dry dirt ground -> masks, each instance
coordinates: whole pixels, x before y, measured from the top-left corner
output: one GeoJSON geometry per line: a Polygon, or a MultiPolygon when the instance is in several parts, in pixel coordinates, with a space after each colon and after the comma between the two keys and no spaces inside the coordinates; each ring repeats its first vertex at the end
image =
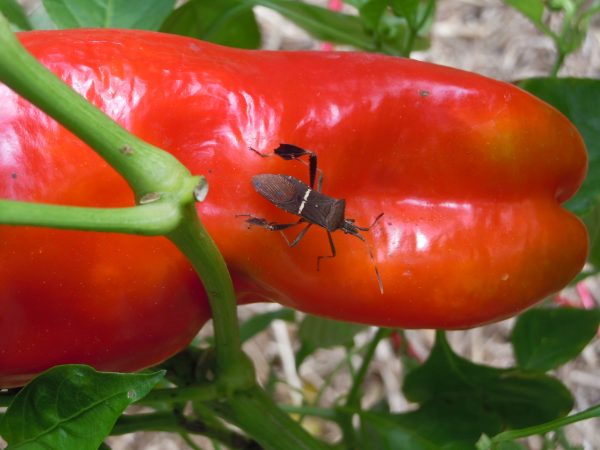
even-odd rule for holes
{"type": "MultiPolygon", "coordinates": [[[[432,33],[432,45],[430,51],[414,54],[416,58],[473,71],[496,78],[510,81],[548,74],[553,62],[554,52],[551,41],[519,14],[499,0],[440,0],[432,33]]],[[[265,377],[270,367],[274,367],[289,384],[307,389],[322,384],[325,376],[345,356],[339,351],[322,351],[303,364],[300,373],[296,373],[289,361],[293,356],[294,330],[281,323],[277,323],[245,347],[255,360],[259,376],[265,377]]],[[[449,333],[450,342],[455,350],[474,361],[502,367],[510,366],[514,362],[508,337],[511,329],[511,319],[500,323],[472,330],[449,333]]],[[[600,403],[600,345],[597,340],[586,348],[580,358],[561,368],[556,374],[570,387],[576,397],[576,411],[600,403]]],[[[365,401],[367,405],[385,396],[394,410],[401,411],[410,407],[400,393],[403,368],[393,356],[389,345],[380,345],[367,383],[365,401]]],[[[264,34],[264,47],[271,49],[316,49],[319,45],[304,32],[269,10],[260,7],[256,9],[264,34]]],[[[569,57],[559,75],[600,78],[600,20],[596,20],[581,51],[569,57]]],[[[140,433],[110,439],[114,450],[164,450],[188,448],[179,437],[161,433],[140,433]]],[[[600,449],[600,433],[595,431],[600,425],[600,420],[591,420],[568,427],[567,434],[572,443],[590,450],[600,449]]],[[[407,332],[416,353],[425,359],[433,340],[433,332],[428,330],[407,332]]],[[[326,393],[325,402],[343,394],[349,388],[349,379],[341,375],[326,393]]],[[[244,317],[274,306],[255,305],[241,309],[240,314],[244,317]]],[[[298,400],[289,389],[281,392],[283,401],[294,402],[298,400]]],[[[596,299],[600,298],[600,291],[595,280],[589,280],[589,286],[596,299]]],[[[531,449],[541,448],[541,443],[534,439],[527,442],[531,449]]],[[[320,429],[331,438],[335,438],[337,429],[320,429]]],[[[577,302],[577,293],[572,289],[564,294],[577,302]]],[[[210,449],[211,445],[199,440],[202,448],[210,449]]],[[[312,429],[319,429],[320,425],[310,423],[312,429]]],[[[313,1],[324,5],[325,1],[313,1]]]]}

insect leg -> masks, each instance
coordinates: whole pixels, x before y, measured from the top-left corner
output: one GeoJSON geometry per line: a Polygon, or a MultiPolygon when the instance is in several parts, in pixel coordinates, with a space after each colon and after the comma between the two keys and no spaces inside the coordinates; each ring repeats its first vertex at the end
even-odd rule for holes
{"type": "MultiPolygon", "coordinates": [[[[373,264],[374,269],[377,279],[381,295],[384,292],[382,280],[377,266],[375,262],[374,256],[371,247],[364,237],[358,233],[350,233],[351,235],[356,237],[360,239],[360,240],[364,242],[371,260],[373,264]]],[[[379,219],[383,216],[382,212],[369,227],[355,227],[363,231],[369,231],[370,228],[374,226],[379,219]]]]}
{"type": "Polygon", "coordinates": [[[323,175],[321,170],[317,168],[317,157],[315,153],[311,151],[303,149],[297,146],[290,144],[280,144],[274,151],[273,153],[262,153],[250,146],[249,149],[260,156],[264,158],[276,155],[285,160],[296,160],[305,164],[307,163],[300,158],[303,156],[308,156],[309,178],[310,182],[309,183],[310,188],[313,190],[317,172],[319,175],[317,191],[321,193],[321,190],[323,175]]]}
{"type": "Polygon", "coordinates": [[[270,231],[279,231],[288,246],[293,247],[298,244],[312,225],[312,223],[308,223],[306,227],[300,232],[291,243],[283,231],[284,230],[293,227],[305,222],[304,218],[300,218],[297,222],[284,224],[273,222],[269,222],[265,219],[256,217],[246,214],[241,214],[236,217],[245,216],[249,217],[246,221],[249,225],[249,227],[254,226],[259,226],[270,231]]]}
{"type": "Polygon", "coordinates": [[[376,217],[369,227],[364,227],[356,226],[357,229],[363,231],[368,231],[376,225],[379,220],[383,217],[384,213],[382,212],[376,217]]]}
{"type": "Polygon", "coordinates": [[[322,192],[323,178],[324,178],[323,173],[321,169],[316,169],[316,165],[315,164],[315,168],[318,173],[317,187],[316,190],[318,192],[322,192]]]}
{"type": "Polygon", "coordinates": [[[309,150],[305,150],[290,144],[282,144],[275,149],[275,154],[282,157],[283,159],[288,160],[294,159],[306,165],[306,161],[301,161],[300,156],[308,156],[308,176],[310,181],[309,185],[312,190],[315,186],[315,180],[318,172],[319,176],[317,183],[317,192],[320,192],[323,185],[323,171],[317,167],[317,155],[309,150]],[[295,149],[288,150],[289,147],[293,147],[295,149]]]}
{"type": "Polygon", "coordinates": [[[258,226],[266,229],[270,231],[280,231],[298,225],[304,221],[304,219],[300,219],[299,221],[292,223],[288,223],[284,224],[275,222],[269,222],[265,219],[252,216],[248,214],[239,214],[235,217],[249,217],[246,221],[249,225],[249,227],[254,226],[258,226]]]}
{"type": "MultiPolygon", "coordinates": [[[[317,186],[316,191],[321,193],[323,181],[323,174],[322,170],[317,168],[317,157],[315,153],[309,151],[305,151],[305,154],[309,156],[309,162],[308,164],[309,168],[309,172],[310,188],[313,189],[316,176],[318,172],[317,186]]],[[[304,163],[301,159],[300,161],[304,163]]]]}
{"type": "Polygon", "coordinates": [[[317,259],[317,271],[321,270],[320,269],[320,263],[321,259],[328,258],[334,258],[336,255],[336,251],[330,230],[326,230],[332,254],[330,255],[318,256],[317,259]]]}
{"type": "Polygon", "coordinates": [[[248,147],[249,150],[264,158],[266,158],[272,156],[274,155],[270,153],[262,153],[255,149],[251,147],[248,147]]]}
{"type": "Polygon", "coordinates": [[[313,224],[312,223],[308,223],[306,227],[301,231],[291,243],[288,241],[284,234],[284,238],[286,238],[286,241],[290,247],[293,247],[298,244],[303,237],[313,224]]]}
{"type": "Polygon", "coordinates": [[[377,266],[375,262],[374,256],[370,245],[365,241],[367,240],[363,240],[368,250],[369,255],[371,260],[373,264],[373,266],[377,279],[380,290],[380,293],[383,294],[384,292],[382,280],[377,266]]]}
{"type": "Polygon", "coordinates": [[[281,144],[278,148],[274,150],[274,153],[279,156],[286,160],[290,160],[294,159],[303,162],[305,162],[299,159],[303,156],[308,156],[309,160],[308,167],[309,165],[309,172],[310,184],[311,190],[314,186],[314,182],[317,171],[317,157],[315,153],[311,151],[303,149],[297,146],[289,144],[281,144]]]}

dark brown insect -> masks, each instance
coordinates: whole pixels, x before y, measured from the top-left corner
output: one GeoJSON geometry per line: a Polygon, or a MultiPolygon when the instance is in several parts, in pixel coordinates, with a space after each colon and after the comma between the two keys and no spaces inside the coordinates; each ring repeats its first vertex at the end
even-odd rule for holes
{"type": "MultiPolygon", "coordinates": [[[[300,217],[298,221],[291,223],[283,223],[269,222],[265,219],[251,216],[246,220],[248,224],[265,228],[271,231],[281,231],[305,223],[305,227],[291,243],[283,233],[281,233],[290,247],[297,245],[313,224],[326,229],[332,255],[318,256],[317,261],[317,270],[319,270],[321,259],[336,257],[336,251],[331,233],[338,230],[356,237],[365,243],[374,264],[374,259],[371,249],[359,231],[369,231],[384,214],[380,213],[369,227],[361,227],[355,224],[354,220],[345,218],[345,199],[336,199],[326,195],[321,192],[323,177],[321,172],[317,167],[317,159],[314,153],[289,144],[282,144],[272,153],[287,160],[297,160],[303,156],[309,156],[309,169],[310,187],[293,176],[274,174],[265,174],[257,175],[252,178],[252,183],[257,192],[266,199],[283,210],[300,217]],[[316,190],[312,188],[318,171],[319,177],[316,190]]],[[[375,270],[381,293],[383,293],[383,286],[379,272],[375,265],[375,270]]],[[[250,149],[261,156],[266,157],[273,156],[250,149]]]]}

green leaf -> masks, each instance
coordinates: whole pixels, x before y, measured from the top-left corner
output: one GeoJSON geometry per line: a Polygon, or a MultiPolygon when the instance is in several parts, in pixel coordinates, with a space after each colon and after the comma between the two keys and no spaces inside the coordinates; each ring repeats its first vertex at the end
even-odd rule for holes
{"type": "Polygon", "coordinates": [[[408,57],[413,50],[424,50],[430,47],[430,40],[429,35],[433,22],[436,0],[428,0],[424,2],[418,0],[392,0],[392,4],[394,15],[390,14],[386,14],[382,19],[378,37],[383,52],[394,55],[404,56],[408,57]]]}
{"type": "Polygon", "coordinates": [[[600,322],[600,311],[569,308],[539,308],[530,310],[519,316],[512,332],[512,341],[518,365],[522,370],[541,371],[547,371],[553,369],[577,356],[596,335],[600,322]]]}
{"type": "Polygon", "coordinates": [[[587,177],[582,187],[575,197],[565,204],[573,211],[580,214],[586,212],[594,206],[600,204],[600,116],[597,111],[600,103],[600,80],[592,79],[564,78],[534,78],[521,81],[520,86],[553,106],[563,113],[572,121],[584,138],[589,154],[590,164],[587,177]]]}
{"type": "Polygon", "coordinates": [[[346,345],[351,344],[355,335],[359,332],[367,328],[364,324],[356,324],[318,317],[310,315],[306,315],[299,326],[298,335],[300,341],[313,344],[318,347],[323,348],[346,345]]]}
{"type": "Polygon", "coordinates": [[[417,450],[439,450],[439,447],[432,442],[426,437],[410,429],[406,429],[393,421],[392,416],[374,413],[364,412],[360,414],[361,422],[361,427],[359,431],[359,448],[366,450],[394,450],[398,449],[417,450]]]}
{"type": "Polygon", "coordinates": [[[580,215],[588,227],[590,238],[590,260],[596,267],[600,267],[600,116],[597,111],[600,103],[600,80],[592,79],[564,78],[535,78],[526,80],[520,83],[521,87],[557,108],[571,120],[582,135],[587,147],[589,158],[588,174],[578,193],[566,203],[566,207],[580,215]]]}
{"type": "Polygon", "coordinates": [[[305,30],[318,39],[343,44],[350,45],[363,50],[374,51],[376,47],[372,38],[365,30],[359,17],[336,12],[314,5],[295,0],[253,0],[254,4],[265,6],[279,13],[305,30]]]}
{"type": "Polygon", "coordinates": [[[527,372],[517,369],[499,369],[475,364],[453,353],[443,335],[439,333],[434,347],[427,361],[420,367],[409,373],[405,379],[404,390],[406,396],[409,400],[421,403],[448,401],[458,405],[463,402],[479,403],[484,410],[497,415],[501,419],[504,426],[512,428],[524,427],[541,423],[561,417],[568,413],[574,404],[571,394],[559,380],[544,374],[527,372]]]}
{"type": "Polygon", "coordinates": [[[43,4],[49,15],[59,28],[95,27],[100,28],[126,28],[152,30],[158,30],[163,21],[173,9],[176,0],[97,0],[93,1],[85,0],[42,0],[43,4]]]}
{"type": "Polygon", "coordinates": [[[166,371],[165,380],[177,386],[188,386],[196,382],[200,373],[200,369],[210,364],[214,361],[213,352],[213,348],[202,349],[191,345],[176,354],[152,368],[152,370],[166,371]]]}
{"type": "Polygon", "coordinates": [[[237,0],[192,0],[178,8],[167,18],[160,30],[164,32],[188,36],[238,48],[259,48],[261,43],[261,37],[257,22],[250,3],[237,0]]]}
{"type": "Polygon", "coordinates": [[[600,203],[591,209],[588,213],[583,216],[583,220],[587,228],[590,240],[590,249],[588,259],[595,267],[597,272],[600,268],[600,203]]]}
{"type": "Polygon", "coordinates": [[[240,327],[240,333],[242,342],[245,342],[258,334],[264,330],[275,320],[282,320],[292,322],[295,320],[295,311],[288,308],[283,308],[278,310],[256,315],[242,323],[240,327]]]}
{"type": "Polygon", "coordinates": [[[110,432],[119,416],[127,406],[145,396],[163,377],[163,372],[147,374],[123,374],[98,372],[90,367],[81,365],[66,365],[52,368],[36,378],[18,393],[0,422],[0,433],[12,450],[22,449],[33,450],[59,449],[64,450],[96,450],[110,432]]]}
{"type": "Polygon", "coordinates": [[[298,337],[301,343],[300,349],[296,355],[297,365],[300,365],[304,359],[315,351],[320,348],[328,348],[336,346],[344,346],[352,344],[354,336],[359,332],[365,329],[365,325],[356,324],[307,315],[300,324],[298,332],[298,337]]]}
{"type": "Polygon", "coordinates": [[[372,30],[377,30],[380,22],[387,8],[388,0],[369,0],[359,7],[359,14],[363,21],[367,29],[372,30]]]}
{"type": "Polygon", "coordinates": [[[542,21],[544,10],[544,4],[542,0],[505,0],[506,3],[514,8],[520,12],[536,24],[542,23],[542,21]]]}
{"type": "Polygon", "coordinates": [[[484,409],[481,404],[470,399],[458,399],[428,402],[416,411],[407,413],[393,415],[380,413],[367,412],[361,413],[360,448],[377,450],[382,449],[413,449],[472,450],[482,432],[494,434],[501,430],[502,423],[497,415],[484,409]]]}
{"type": "Polygon", "coordinates": [[[572,0],[548,0],[547,5],[550,10],[556,12],[564,11],[572,13],[574,11],[575,7],[572,0]]]}
{"type": "Polygon", "coordinates": [[[8,20],[12,24],[16,26],[21,30],[31,30],[32,27],[24,12],[22,8],[16,0],[0,0],[0,11],[8,20]]]}
{"type": "Polygon", "coordinates": [[[479,450],[527,450],[527,448],[521,444],[515,441],[503,441],[496,444],[492,443],[492,440],[484,433],[476,444],[476,449],[479,450]]]}
{"type": "Polygon", "coordinates": [[[410,26],[414,28],[417,22],[417,17],[419,9],[420,4],[420,0],[391,0],[391,5],[394,12],[397,15],[405,18],[410,25],[410,26]]]}

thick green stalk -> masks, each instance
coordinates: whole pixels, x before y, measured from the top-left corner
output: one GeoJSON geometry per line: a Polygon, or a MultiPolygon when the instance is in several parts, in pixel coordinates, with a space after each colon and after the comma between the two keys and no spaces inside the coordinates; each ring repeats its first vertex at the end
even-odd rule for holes
{"type": "Polygon", "coordinates": [[[212,383],[211,384],[190,386],[174,388],[155,389],[148,393],[146,396],[136,403],[137,404],[151,405],[164,402],[169,403],[184,403],[188,401],[199,402],[204,402],[216,400],[220,397],[216,384],[212,383]]]}
{"type": "Polygon", "coordinates": [[[303,417],[306,416],[317,417],[326,420],[335,421],[339,418],[335,410],[330,408],[314,406],[304,406],[284,405],[280,405],[281,409],[285,412],[289,414],[299,415],[303,417]]]}
{"type": "Polygon", "coordinates": [[[111,435],[122,435],[139,431],[153,431],[176,432],[182,431],[178,419],[171,411],[163,412],[140,414],[134,414],[124,415],[120,417],[111,431],[111,435]]]}
{"type": "MultiPolygon", "coordinates": [[[[370,364],[375,354],[376,349],[381,340],[385,338],[391,334],[391,330],[383,328],[379,328],[369,344],[358,372],[354,377],[352,386],[346,399],[345,409],[352,411],[360,410],[360,391],[368,370],[370,364]]],[[[345,413],[339,409],[341,416],[340,423],[344,436],[344,440],[349,448],[355,448],[355,436],[354,427],[352,423],[352,413],[345,413]]]]}
{"type": "Polygon", "coordinates": [[[557,53],[556,57],[550,72],[550,76],[553,77],[557,77],[559,72],[563,65],[566,57],[566,54],[560,49],[560,45],[558,42],[556,45],[557,53]]]}
{"type": "Polygon", "coordinates": [[[267,450],[319,450],[330,449],[327,445],[315,439],[305,430],[274,404],[264,391],[257,387],[239,393],[227,402],[213,405],[221,415],[242,428],[248,433],[267,450]],[[263,420],[255,420],[259,416],[263,420]]]}
{"type": "Polygon", "coordinates": [[[113,436],[126,434],[138,431],[160,431],[173,432],[181,434],[199,434],[216,440],[236,449],[256,448],[256,442],[224,427],[216,428],[200,421],[190,420],[183,416],[180,416],[171,412],[158,412],[156,413],[134,414],[125,415],[121,416],[113,428],[111,432],[113,436]]]}
{"type": "Polygon", "coordinates": [[[156,148],[134,136],[98,109],[86,101],[41,64],[23,48],[12,32],[6,19],[0,15],[0,81],[31,102],[65,126],[91,147],[128,181],[138,199],[149,193],[171,191],[190,173],[173,156],[156,148]]]}
{"type": "Polygon", "coordinates": [[[0,223],[8,225],[23,225],[67,229],[88,230],[108,232],[118,232],[151,236],[162,235],[172,230],[180,222],[180,210],[173,202],[158,202],[137,207],[117,208],[93,208],[66,206],[4,200],[0,200],[0,223]]]}
{"type": "Polygon", "coordinates": [[[365,378],[370,364],[374,356],[376,348],[380,342],[391,334],[391,329],[379,328],[374,336],[368,346],[360,367],[359,370],[353,380],[353,384],[346,399],[346,407],[360,407],[360,389],[365,378]]]}
{"type": "Polygon", "coordinates": [[[184,213],[184,219],[181,224],[175,231],[167,236],[187,257],[200,277],[208,296],[213,315],[214,334],[216,352],[218,377],[216,381],[226,390],[225,395],[231,394],[231,389],[249,387],[255,385],[255,377],[253,365],[241,349],[241,341],[237,316],[235,291],[225,262],[216,245],[200,222],[194,204],[189,204],[184,213]]]}

